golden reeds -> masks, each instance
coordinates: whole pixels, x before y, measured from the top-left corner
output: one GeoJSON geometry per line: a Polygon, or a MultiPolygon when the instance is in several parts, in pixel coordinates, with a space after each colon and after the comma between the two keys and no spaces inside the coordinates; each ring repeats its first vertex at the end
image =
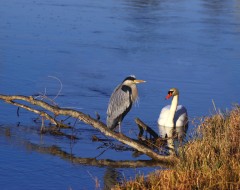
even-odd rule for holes
{"type": "Polygon", "coordinates": [[[195,189],[199,190],[200,189],[220,189],[233,190],[240,189],[240,106],[234,106],[233,110],[224,114],[218,113],[215,115],[209,117],[205,117],[197,129],[195,138],[179,150],[179,154],[180,162],[174,167],[168,170],[162,170],[151,174],[147,177],[139,176],[134,180],[129,181],[115,187],[115,189],[154,190],[175,189],[180,190],[195,189]]]}

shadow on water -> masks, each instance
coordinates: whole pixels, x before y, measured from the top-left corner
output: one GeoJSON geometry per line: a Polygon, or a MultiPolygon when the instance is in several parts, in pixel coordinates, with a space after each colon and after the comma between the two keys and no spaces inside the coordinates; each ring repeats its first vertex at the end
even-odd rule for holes
{"type": "MultiPolygon", "coordinates": [[[[17,147],[22,147],[28,151],[32,152],[36,152],[41,154],[45,154],[57,157],[61,159],[71,163],[75,165],[82,165],[98,167],[105,167],[104,171],[103,182],[103,189],[111,189],[111,187],[125,179],[121,172],[116,168],[128,168],[151,167],[159,167],[160,165],[164,168],[170,165],[164,165],[158,162],[151,160],[119,160],[117,161],[109,159],[97,159],[97,157],[91,157],[91,158],[75,156],[71,148],[69,152],[58,146],[50,143],[46,143],[42,142],[38,144],[36,142],[34,143],[31,141],[37,141],[33,139],[33,135],[37,135],[36,132],[33,128],[27,128],[25,127],[21,128],[21,126],[15,127],[7,127],[2,125],[0,129],[0,136],[6,139],[8,143],[17,147]],[[32,136],[29,138],[28,136],[32,136]]],[[[95,182],[97,185],[97,180],[95,182]]]]}
{"type": "Polygon", "coordinates": [[[188,129],[188,125],[180,127],[178,127],[170,128],[172,127],[159,126],[160,132],[160,136],[163,138],[170,138],[167,141],[167,149],[174,149],[176,152],[176,154],[178,149],[181,145],[182,147],[186,141],[187,133],[188,129]]]}
{"type": "MultiPolygon", "coordinates": [[[[71,148],[69,152],[56,145],[49,145],[50,143],[46,144],[42,142],[39,144],[31,142],[35,140],[31,137],[29,140],[28,136],[28,132],[30,136],[37,132],[33,128],[29,129],[25,127],[21,129],[21,126],[16,127],[9,127],[1,126],[0,131],[0,136],[5,138],[7,142],[17,147],[22,147],[28,151],[32,151],[57,157],[61,159],[71,163],[75,165],[82,165],[98,167],[105,167],[103,179],[103,189],[106,190],[110,189],[116,184],[124,180],[125,179],[124,175],[116,168],[125,168],[158,167],[167,168],[171,166],[169,165],[163,164],[156,161],[150,160],[119,160],[117,161],[109,159],[97,159],[97,157],[83,157],[75,156],[71,148]]],[[[184,139],[188,128],[177,127],[174,131],[174,135],[176,134],[178,138],[174,138],[174,143],[178,143],[184,139]]],[[[99,180],[95,179],[96,186],[98,186],[98,181],[99,180]]],[[[169,133],[165,129],[161,132],[169,133]]]]}
{"type": "Polygon", "coordinates": [[[108,190],[112,188],[115,185],[121,180],[123,179],[123,177],[120,172],[117,171],[116,168],[111,167],[107,167],[103,178],[104,182],[104,190],[108,190]]]}
{"type": "MultiPolygon", "coordinates": [[[[17,147],[21,147],[25,149],[29,152],[36,152],[41,154],[50,155],[61,159],[75,165],[83,165],[95,167],[103,167],[105,168],[102,185],[104,190],[108,190],[109,189],[121,181],[125,180],[124,174],[118,169],[125,168],[131,168],[154,167],[158,167],[167,168],[171,166],[152,160],[117,160],[117,161],[109,159],[97,159],[98,156],[94,157],[85,157],[75,156],[71,145],[68,151],[58,146],[53,144],[54,141],[50,143],[42,141],[38,144],[33,136],[35,135],[39,135],[37,131],[33,128],[22,127],[21,125],[14,127],[7,127],[2,125],[0,128],[0,137],[5,138],[8,143],[17,147]]],[[[186,131],[181,128],[177,128],[175,132],[176,132],[179,138],[185,138],[186,131]]],[[[94,185],[97,187],[99,186],[98,182],[99,181],[92,176],[96,184],[94,185]]],[[[174,142],[177,142],[177,138],[175,138],[174,142]]],[[[53,135],[49,138],[55,138],[53,135]]],[[[82,131],[83,134],[85,131],[82,131]]],[[[72,141],[69,143],[73,143],[72,141]]]]}
{"type": "MultiPolygon", "coordinates": [[[[39,144],[33,142],[36,135],[40,135],[36,130],[28,128],[18,129],[22,126],[14,127],[9,127],[1,126],[0,131],[0,135],[5,138],[9,143],[26,148],[27,150],[39,152],[39,153],[52,155],[75,164],[81,164],[85,165],[101,167],[105,166],[117,168],[125,168],[148,167],[152,167],[161,165],[168,166],[163,164],[156,161],[146,159],[146,160],[142,159],[136,160],[117,160],[117,161],[110,159],[97,159],[99,155],[94,157],[86,157],[76,156],[73,151],[71,145],[68,151],[63,149],[57,145],[54,144],[54,136],[48,136],[48,138],[53,139],[51,143],[49,139],[46,145],[43,141],[39,144]]],[[[113,149],[116,151],[133,151],[133,149],[129,148],[119,145],[115,145],[110,142],[113,146],[114,145],[113,149]]],[[[105,142],[103,144],[104,147],[107,147],[109,145],[105,142]]],[[[100,155],[106,151],[109,148],[104,149],[100,155]]],[[[70,139],[70,144],[74,143],[74,139],[72,142],[70,139]]],[[[110,141],[107,139],[103,141],[108,141],[110,141]]],[[[102,147],[100,145],[98,148],[102,147]]]]}

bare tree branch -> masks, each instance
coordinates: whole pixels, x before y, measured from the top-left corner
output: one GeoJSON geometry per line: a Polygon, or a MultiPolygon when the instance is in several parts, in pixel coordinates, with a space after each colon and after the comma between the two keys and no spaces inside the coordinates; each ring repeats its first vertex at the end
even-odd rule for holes
{"type": "Polygon", "coordinates": [[[25,101],[33,105],[39,106],[44,109],[51,112],[56,116],[62,115],[69,116],[76,118],[87,124],[92,126],[107,136],[111,137],[147,155],[154,160],[166,163],[174,163],[178,162],[178,158],[173,155],[168,156],[160,155],[155,152],[149,148],[128,137],[123,134],[120,134],[115,132],[111,130],[103,123],[102,122],[92,118],[90,116],[83,113],[82,112],[70,109],[62,109],[57,106],[53,106],[43,101],[34,99],[32,96],[27,96],[15,95],[11,96],[3,95],[0,94],[0,99],[1,99],[8,103],[12,104],[16,106],[21,106],[21,107],[37,114],[39,114],[48,119],[54,124],[56,125],[57,123],[54,119],[45,112],[36,110],[36,109],[31,108],[28,106],[19,105],[19,104],[15,102],[13,102],[18,100],[25,101]]]}
{"type": "Polygon", "coordinates": [[[135,121],[137,124],[140,130],[140,132],[138,136],[140,138],[142,137],[143,133],[143,131],[145,131],[149,133],[149,134],[155,138],[158,138],[158,134],[154,131],[142,121],[138,118],[136,118],[135,121]]]}
{"type": "Polygon", "coordinates": [[[12,100],[9,101],[8,99],[7,101],[4,102],[6,102],[13,105],[18,106],[18,117],[19,115],[19,107],[23,108],[29,111],[37,114],[44,118],[45,118],[51,122],[52,124],[62,128],[71,128],[71,127],[64,124],[55,119],[51,116],[45,112],[44,111],[40,111],[36,109],[30,107],[26,105],[15,102],[12,100]]]}
{"type": "Polygon", "coordinates": [[[59,83],[60,84],[60,88],[57,94],[53,99],[54,100],[59,96],[62,90],[62,83],[60,79],[54,76],[48,76],[48,77],[56,79],[59,83]]]}

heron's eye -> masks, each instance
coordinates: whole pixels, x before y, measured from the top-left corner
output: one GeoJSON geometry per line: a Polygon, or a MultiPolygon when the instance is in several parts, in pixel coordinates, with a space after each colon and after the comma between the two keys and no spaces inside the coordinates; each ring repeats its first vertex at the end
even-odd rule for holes
{"type": "Polygon", "coordinates": [[[173,92],[174,91],[168,91],[168,93],[170,96],[173,92]]]}

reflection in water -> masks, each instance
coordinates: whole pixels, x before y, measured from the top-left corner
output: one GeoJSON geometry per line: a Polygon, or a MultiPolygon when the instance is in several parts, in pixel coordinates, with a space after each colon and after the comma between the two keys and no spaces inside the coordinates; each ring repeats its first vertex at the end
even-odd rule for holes
{"type": "MultiPolygon", "coordinates": [[[[144,160],[145,159],[137,160],[128,160],[124,159],[115,161],[111,159],[98,159],[95,157],[86,157],[86,153],[84,156],[76,156],[72,151],[72,147],[70,147],[70,151],[64,149],[55,144],[49,145],[50,144],[48,141],[48,145],[43,145],[46,144],[42,142],[40,143],[34,143],[30,141],[36,141],[36,139],[29,140],[31,139],[28,135],[27,137],[29,131],[18,131],[19,127],[17,130],[13,127],[10,128],[2,126],[1,128],[0,126],[0,137],[6,137],[9,143],[10,143],[16,146],[20,146],[25,148],[30,151],[34,151],[39,153],[52,155],[75,164],[79,164],[93,166],[101,167],[104,166],[111,168],[129,168],[146,167],[150,167],[159,166],[160,164],[164,166],[168,166],[167,163],[160,163],[159,161],[149,160],[150,159],[144,160]],[[24,132],[25,134],[21,133],[24,132]]],[[[34,136],[34,130],[32,130],[30,135],[34,136]]]]}
{"type": "MultiPolygon", "coordinates": [[[[8,142],[9,146],[16,147],[19,149],[23,148],[29,152],[34,152],[41,153],[36,156],[43,155],[50,155],[58,158],[65,161],[73,164],[74,168],[79,164],[83,166],[89,166],[93,167],[97,175],[101,167],[107,167],[103,173],[104,175],[101,181],[103,181],[103,186],[105,190],[111,189],[112,186],[124,179],[122,173],[120,173],[118,168],[128,168],[149,167],[159,166],[160,163],[155,161],[149,160],[124,160],[114,161],[110,159],[101,159],[97,160],[96,158],[88,157],[80,157],[68,152],[67,150],[56,145],[49,145],[49,143],[46,144],[43,142],[38,143],[37,138],[29,138],[29,132],[31,137],[37,132],[33,129],[28,129],[24,130],[21,126],[16,128],[12,127],[0,126],[0,141],[3,139],[8,142]]],[[[17,164],[22,163],[22,165],[32,167],[36,166],[36,163],[32,163],[27,159],[19,160],[18,159],[17,164]]],[[[48,170],[54,171],[56,168],[50,164],[45,164],[45,168],[48,170]]],[[[54,174],[56,178],[60,178],[63,173],[64,175],[66,171],[59,169],[61,173],[54,174]]],[[[28,170],[23,170],[25,171],[20,171],[21,175],[24,176],[28,175],[28,170]]],[[[52,173],[48,175],[44,174],[45,177],[51,175],[52,173]]],[[[77,171],[82,175],[82,171],[77,171]]],[[[4,146],[0,149],[5,150],[4,146]]],[[[64,180],[61,182],[65,184],[64,180]]],[[[164,167],[168,167],[166,164],[164,167]]],[[[58,160],[57,158],[53,160],[58,160]]],[[[8,168],[11,170],[11,167],[8,168]]],[[[80,182],[81,184],[84,182],[80,182]]],[[[0,183],[1,185],[1,178],[0,183]]]]}
{"type": "Polygon", "coordinates": [[[122,176],[120,176],[120,174],[115,168],[111,167],[107,167],[105,173],[104,178],[103,176],[104,182],[104,190],[108,190],[110,189],[120,181],[118,180],[122,178],[122,176]]]}
{"type": "Polygon", "coordinates": [[[172,128],[172,127],[159,126],[160,133],[160,137],[164,138],[168,138],[167,143],[168,149],[169,147],[170,153],[173,150],[177,151],[178,149],[178,147],[182,145],[186,137],[186,134],[188,129],[188,125],[185,126],[177,127],[172,128]]]}

